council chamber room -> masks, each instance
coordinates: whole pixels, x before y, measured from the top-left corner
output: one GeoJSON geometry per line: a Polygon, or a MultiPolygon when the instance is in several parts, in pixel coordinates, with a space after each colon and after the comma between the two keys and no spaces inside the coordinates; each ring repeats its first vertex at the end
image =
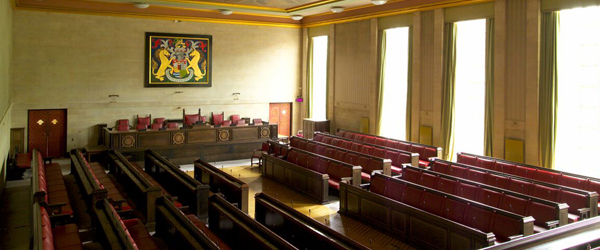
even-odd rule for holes
{"type": "Polygon", "coordinates": [[[123,0],[5,0],[0,6],[0,249],[125,249],[129,250],[240,249],[600,249],[600,165],[594,158],[600,154],[600,15],[600,0],[148,0],[140,3],[123,0]]]}

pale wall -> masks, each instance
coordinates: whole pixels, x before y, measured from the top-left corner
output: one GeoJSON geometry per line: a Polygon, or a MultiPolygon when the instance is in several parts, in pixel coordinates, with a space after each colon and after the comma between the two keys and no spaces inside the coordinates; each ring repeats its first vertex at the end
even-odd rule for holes
{"type": "MultiPolygon", "coordinates": [[[[339,128],[353,130],[359,130],[359,118],[368,117],[373,125],[377,118],[377,104],[378,74],[371,74],[379,71],[378,60],[380,52],[376,49],[380,42],[377,30],[387,27],[409,26],[412,18],[413,36],[413,74],[412,78],[413,90],[411,115],[412,141],[419,142],[419,127],[430,125],[433,129],[433,145],[440,146],[441,140],[441,114],[443,53],[443,29],[446,18],[445,12],[453,13],[449,21],[460,21],[462,16],[466,19],[495,17],[495,80],[494,133],[493,156],[504,158],[504,140],[508,138],[522,140],[525,144],[525,163],[538,165],[538,93],[540,4],[544,2],[540,0],[496,0],[496,2],[456,8],[448,12],[448,9],[434,9],[392,17],[375,22],[376,18],[348,23],[331,25],[333,30],[329,32],[331,66],[329,82],[333,93],[328,100],[334,112],[327,114],[332,123],[332,130],[339,128]]],[[[308,34],[320,31],[315,27],[308,30],[308,34]]],[[[370,130],[373,134],[376,129],[372,126],[370,130]]],[[[560,0],[561,4],[569,1],[560,0]]]]}
{"type": "MultiPolygon", "coordinates": [[[[10,78],[12,47],[12,36],[13,32],[12,21],[13,12],[11,4],[11,1],[3,1],[0,4],[0,173],[7,170],[1,168],[7,164],[5,161],[10,147],[10,132],[11,120],[10,105],[11,101],[10,90],[10,78]]],[[[5,176],[0,175],[0,196],[2,195],[5,185],[5,176]]]]}
{"type": "MultiPolygon", "coordinates": [[[[181,118],[183,107],[189,113],[196,113],[198,108],[202,108],[203,115],[224,111],[226,116],[237,114],[247,117],[269,119],[268,104],[272,102],[293,102],[299,91],[301,29],[189,22],[176,23],[172,21],[148,19],[23,11],[15,11],[14,16],[14,40],[13,79],[12,93],[14,104],[12,126],[17,127],[27,127],[27,109],[68,109],[67,149],[96,144],[95,124],[106,123],[113,127],[117,119],[129,118],[132,123],[136,114],[152,114],[152,117],[181,118]],[[193,34],[213,35],[213,88],[144,88],[144,32],[159,32],[193,34]],[[110,103],[110,94],[120,95],[116,103],[110,103]],[[240,100],[234,101],[232,95],[235,91],[241,93],[240,100]]],[[[294,104],[294,124],[299,124],[299,108],[294,104]]],[[[292,132],[300,129],[295,125],[292,132]]]]}

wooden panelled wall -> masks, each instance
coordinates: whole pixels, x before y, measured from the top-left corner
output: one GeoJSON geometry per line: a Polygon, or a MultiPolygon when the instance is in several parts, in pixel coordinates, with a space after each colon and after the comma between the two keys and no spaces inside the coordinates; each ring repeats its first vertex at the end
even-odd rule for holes
{"type": "MultiPolygon", "coordinates": [[[[443,28],[446,21],[445,12],[449,10],[440,8],[415,12],[403,15],[413,18],[383,17],[347,23],[303,29],[303,54],[308,55],[310,37],[321,35],[329,35],[328,110],[328,117],[331,121],[332,131],[338,128],[353,130],[359,130],[359,121],[362,116],[370,119],[370,133],[375,133],[376,129],[379,68],[380,31],[395,26],[389,23],[397,21],[396,27],[412,26],[413,30],[412,106],[411,141],[419,141],[419,126],[433,126],[433,145],[440,145],[443,54],[443,28]]],[[[464,15],[466,19],[495,17],[494,120],[493,157],[504,157],[504,140],[507,138],[525,141],[525,163],[538,165],[538,113],[539,107],[538,85],[541,5],[543,0],[497,0],[493,2],[480,3],[476,6],[460,6],[467,11],[479,11],[486,8],[488,14],[468,13],[464,15]]],[[[304,56],[303,73],[307,76],[308,68],[308,57],[304,56]]],[[[306,85],[308,77],[304,77],[303,88],[306,97],[307,90],[306,85]]],[[[453,8],[451,20],[456,22],[456,12],[453,8]]]]}

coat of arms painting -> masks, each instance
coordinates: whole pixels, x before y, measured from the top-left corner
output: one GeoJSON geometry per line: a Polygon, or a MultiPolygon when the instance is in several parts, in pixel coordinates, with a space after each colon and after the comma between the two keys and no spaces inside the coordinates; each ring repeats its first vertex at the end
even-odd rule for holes
{"type": "Polygon", "coordinates": [[[212,66],[211,62],[212,54],[212,35],[191,35],[179,34],[157,33],[146,33],[146,54],[145,87],[212,87],[211,74],[212,66]]]}

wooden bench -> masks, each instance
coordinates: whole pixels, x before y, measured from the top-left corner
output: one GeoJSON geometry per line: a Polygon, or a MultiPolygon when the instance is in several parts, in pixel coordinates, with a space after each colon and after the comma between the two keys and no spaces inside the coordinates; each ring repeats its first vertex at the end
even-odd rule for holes
{"type": "Polygon", "coordinates": [[[70,203],[69,196],[64,180],[61,168],[58,163],[44,164],[41,153],[38,150],[34,149],[31,154],[34,158],[31,160],[32,178],[32,189],[33,203],[38,202],[48,210],[50,215],[65,214],[72,216],[73,214],[73,210],[70,203]]]}
{"type": "Polygon", "coordinates": [[[209,199],[209,229],[225,242],[233,249],[263,250],[268,249],[277,249],[281,250],[290,249],[297,249],[292,245],[236,207],[220,196],[218,195],[212,195],[209,199]]]}
{"type": "MultiPolygon", "coordinates": [[[[535,220],[534,232],[539,232],[568,224],[568,210],[569,206],[565,203],[560,203],[547,200],[528,195],[465,179],[410,166],[405,166],[402,176],[403,180],[407,181],[472,200],[494,207],[525,216],[532,216],[535,220]]],[[[499,182],[504,181],[501,177],[493,177],[488,182],[499,182]]]]}
{"type": "Polygon", "coordinates": [[[363,142],[370,144],[394,148],[420,154],[419,162],[419,166],[423,167],[428,166],[430,157],[442,158],[442,148],[408,141],[404,141],[390,138],[357,132],[353,131],[343,130],[338,128],[336,132],[337,136],[343,137],[351,140],[363,142]]]}
{"type": "Polygon", "coordinates": [[[173,249],[207,249],[216,250],[221,249],[225,250],[229,248],[227,244],[214,235],[195,215],[191,214],[186,216],[166,197],[158,197],[156,205],[156,236],[162,239],[173,249]]]}
{"type": "Polygon", "coordinates": [[[106,198],[97,202],[93,207],[94,219],[97,226],[97,237],[104,245],[104,249],[120,250],[118,249],[135,250],[139,249],[150,250],[158,250],[158,247],[143,224],[137,219],[133,219],[123,220],[111,204],[106,198]]]}
{"type": "Polygon", "coordinates": [[[90,209],[98,201],[107,198],[108,192],[103,186],[100,186],[100,182],[96,179],[92,172],[87,169],[87,165],[84,159],[78,150],[74,149],[70,151],[71,165],[71,175],[74,175],[77,182],[79,184],[80,190],[86,203],[90,209]]]}
{"type": "Polygon", "coordinates": [[[166,190],[171,194],[177,196],[177,201],[189,207],[190,211],[202,220],[206,221],[208,217],[208,208],[209,186],[201,183],[182,171],[178,167],[156,152],[152,150],[146,150],[145,155],[144,168],[146,173],[148,173],[166,190]]]}
{"type": "Polygon", "coordinates": [[[201,159],[197,159],[194,163],[194,178],[204,184],[209,185],[212,193],[219,193],[225,196],[225,199],[234,204],[245,213],[248,213],[249,185],[244,182],[232,176],[201,159]]]}
{"type": "MultiPolygon", "coordinates": [[[[597,192],[595,193],[600,194],[600,179],[587,176],[581,175],[545,168],[519,163],[491,157],[483,156],[461,152],[457,153],[457,162],[484,168],[501,172],[508,174],[518,175],[522,177],[535,179],[536,180],[583,190],[597,192]]],[[[600,203],[598,203],[598,208],[600,208],[600,203]]]]}
{"type": "Polygon", "coordinates": [[[151,228],[153,228],[155,217],[155,202],[158,197],[163,195],[162,188],[153,184],[146,178],[122,155],[118,152],[111,150],[108,154],[108,163],[110,172],[124,189],[127,190],[128,195],[136,205],[136,209],[140,211],[144,217],[146,224],[151,228]]]}
{"type": "Polygon", "coordinates": [[[321,223],[282,203],[270,196],[264,193],[259,193],[255,195],[255,219],[260,223],[299,249],[370,249],[357,242],[321,223]]]}
{"type": "Polygon", "coordinates": [[[355,152],[359,152],[382,158],[389,159],[392,161],[392,165],[391,170],[393,174],[400,174],[402,169],[402,165],[408,163],[414,166],[419,166],[419,154],[399,149],[365,143],[351,140],[346,138],[319,132],[315,132],[313,140],[324,144],[347,149],[355,152]]]}
{"type": "Polygon", "coordinates": [[[76,224],[64,224],[60,225],[54,219],[55,217],[50,215],[45,208],[35,201],[32,208],[32,222],[31,226],[32,246],[32,250],[39,250],[62,249],[75,250],[82,249],[82,242],[80,237],[78,228],[76,224]]]}
{"type": "MultiPolygon", "coordinates": [[[[77,168],[78,174],[83,183],[84,178],[85,177],[86,182],[96,184],[92,184],[91,196],[91,200],[89,204],[93,205],[99,200],[107,198],[116,210],[125,212],[126,211],[131,211],[131,207],[120,192],[116,187],[113,181],[106,173],[103,167],[97,163],[88,163],[83,154],[78,149],[74,149],[71,156],[72,162],[72,167],[75,160],[79,164],[73,165],[77,168]],[[99,191],[103,195],[96,195],[99,191]],[[72,156],[75,155],[75,158],[72,156]]],[[[84,189],[87,189],[86,184],[90,185],[84,182],[84,189]]]]}
{"type": "Polygon", "coordinates": [[[354,165],[361,166],[363,171],[361,177],[364,182],[368,182],[373,171],[381,171],[386,175],[392,175],[392,163],[391,159],[386,159],[379,157],[373,156],[369,154],[361,153],[360,150],[356,151],[319,142],[298,137],[292,136],[290,139],[290,146],[304,150],[338,160],[354,165]]]}
{"type": "Polygon", "coordinates": [[[437,159],[432,158],[433,160],[429,170],[471,180],[482,183],[486,183],[498,187],[552,201],[561,203],[565,203],[569,205],[569,221],[576,221],[590,217],[597,216],[598,212],[598,193],[558,185],[526,178],[517,175],[513,175],[474,166],[437,159]],[[488,180],[499,177],[505,179],[505,181],[495,183],[488,180]]]}
{"type": "Polygon", "coordinates": [[[422,186],[380,174],[375,174],[370,185],[370,191],[343,184],[340,194],[340,213],[357,218],[418,246],[426,248],[449,249],[473,249],[493,245],[497,241],[502,242],[533,234],[534,218],[526,217],[492,207],[422,186]]]}
{"type": "Polygon", "coordinates": [[[301,192],[314,199],[322,203],[329,201],[329,188],[339,189],[339,184],[342,180],[346,180],[354,185],[359,186],[361,183],[361,178],[362,168],[359,166],[355,166],[333,159],[295,148],[290,148],[288,154],[283,159],[263,152],[263,169],[262,176],[270,178],[280,182],[289,187],[301,192]]]}

